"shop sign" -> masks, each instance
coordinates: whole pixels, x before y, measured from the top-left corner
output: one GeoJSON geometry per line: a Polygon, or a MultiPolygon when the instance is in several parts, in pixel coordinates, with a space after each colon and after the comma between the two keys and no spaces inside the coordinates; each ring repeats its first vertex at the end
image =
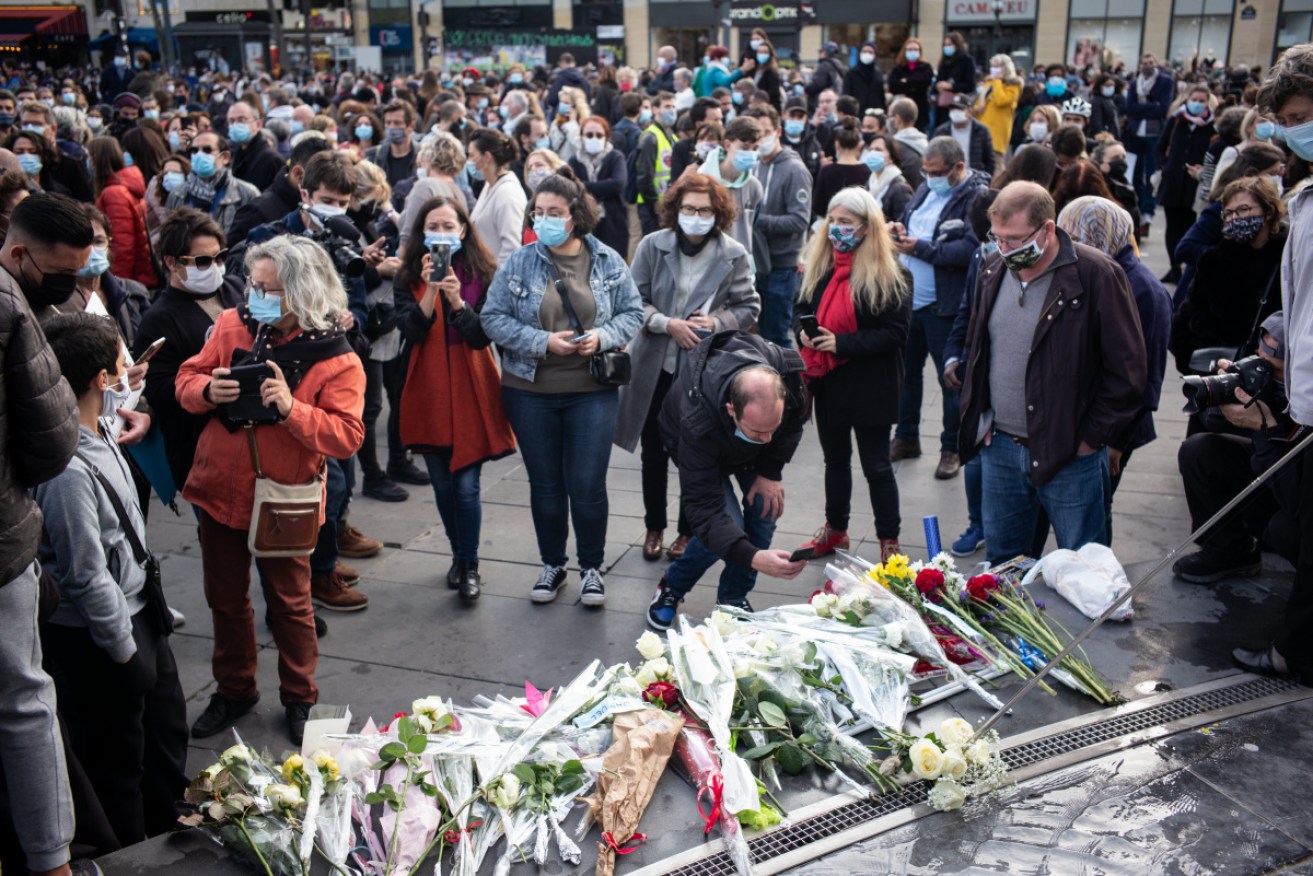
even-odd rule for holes
{"type": "Polygon", "coordinates": [[[395,24],[387,25],[372,25],[370,29],[370,43],[381,48],[385,51],[411,51],[413,46],[413,30],[411,25],[395,24]]]}
{"type": "Polygon", "coordinates": [[[995,19],[995,7],[998,6],[998,20],[1003,23],[1027,23],[1036,21],[1037,0],[998,0],[997,5],[995,0],[948,0],[946,18],[948,24],[994,23],[995,19]]]}
{"type": "Polygon", "coordinates": [[[807,24],[815,21],[815,5],[811,3],[792,2],[772,3],[753,2],[753,0],[735,0],[730,11],[730,20],[736,24],[743,25],[790,24],[807,24]]]}
{"type": "Polygon", "coordinates": [[[257,22],[262,23],[269,23],[271,19],[270,13],[266,10],[242,11],[199,11],[187,10],[185,20],[189,22],[196,22],[238,25],[257,22]]]}

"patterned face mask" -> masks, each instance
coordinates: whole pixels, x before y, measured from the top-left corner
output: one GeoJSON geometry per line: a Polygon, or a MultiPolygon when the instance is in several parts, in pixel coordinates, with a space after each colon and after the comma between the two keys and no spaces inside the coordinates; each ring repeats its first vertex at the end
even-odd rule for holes
{"type": "Polygon", "coordinates": [[[1264,224],[1264,217],[1260,215],[1235,217],[1226,221],[1223,227],[1223,236],[1227,239],[1242,243],[1248,243],[1255,239],[1262,229],[1264,224]]]}

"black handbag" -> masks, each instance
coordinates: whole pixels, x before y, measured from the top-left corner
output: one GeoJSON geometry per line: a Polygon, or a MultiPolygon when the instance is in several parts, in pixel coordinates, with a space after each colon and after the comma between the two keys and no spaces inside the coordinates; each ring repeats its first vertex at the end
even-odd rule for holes
{"type": "Polygon", "coordinates": [[[104,489],[119,518],[133,552],[136,562],[143,565],[146,575],[143,591],[146,598],[145,610],[151,612],[162,634],[168,636],[173,632],[174,622],[163,593],[161,569],[158,560],[143,544],[131,524],[131,520],[117,492],[96,466],[80,452],[76,454],[88,467],[104,489]]]}
{"type": "MultiPolygon", "coordinates": [[[[611,350],[596,353],[590,358],[589,369],[594,381],[603,386],[627,386],[632,380],[632,365],[630,355],[624,350],[611,350]]],[[[566,285],[560,278],[555,264],[549,256],[548,263],[553,284],[562,301],[564,311],[574,331],[580,336],[585,332],[570,299],[566,285]]],[[[591,278],[592,259],[590,255],[588,272],[591,278]]]]}

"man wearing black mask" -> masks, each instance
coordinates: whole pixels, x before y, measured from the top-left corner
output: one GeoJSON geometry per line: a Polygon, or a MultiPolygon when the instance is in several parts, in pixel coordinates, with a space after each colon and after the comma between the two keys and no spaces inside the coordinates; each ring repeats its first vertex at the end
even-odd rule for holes
{"type": "Polygon", "coordinates": [[[11,214],[9,231],[0,252],[0,265],[9,276],[0,276],[0,284],[17,283],[39,321],[43,322],[71,297],[76,288],[77,273],[87,264],[92,240],[90,225],[77,202],[63,194],[39,193],[30,196],[11,214]],[[24,217],[41,218],[34,222],[24,217]]]}

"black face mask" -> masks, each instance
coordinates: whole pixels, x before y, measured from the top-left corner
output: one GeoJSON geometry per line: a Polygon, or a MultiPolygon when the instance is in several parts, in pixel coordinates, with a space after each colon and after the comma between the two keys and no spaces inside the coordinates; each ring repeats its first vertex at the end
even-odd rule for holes
{"type": "Polygon", "coordinates": [[[1109,174],[1114,177],[1124,180],[1128,169],[1128,162],[1122,158],[1109,163],[1109,174]]]}
{"type": "Polygon", "coordinates": [[[27,278],[25,267],[20,265],[20,285],[33,308],[61,305],[69,299],[76,289],[76,275],[56,274],[43,272],[41,282],[34,286],[27,278]]]}

